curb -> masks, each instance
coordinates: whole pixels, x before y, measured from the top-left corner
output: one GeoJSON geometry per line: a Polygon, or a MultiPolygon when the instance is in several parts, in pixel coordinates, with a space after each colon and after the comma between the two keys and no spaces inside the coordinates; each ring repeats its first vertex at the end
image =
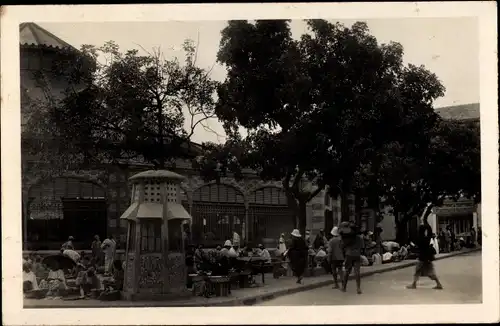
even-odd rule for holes
{"type": "MultiPolygon", "coordinates": [[[[301,292],[311,290],[333,284],[333,280],[330,279],[293,288],[279,290],[269,293],[258,294],[236,299],[230,299],[220,302],[209,302],[205,303],[185,302],[180,303],[170,302],[167,304],[161,301],[155,302],[149,302],[148,305],[141,305],[139,301],[134,305],[130,305],[116,304],[111,301],[104,307],[87,306],[81,305],[72,306],[64,305],[39,306],[35,305],[27,307],[24,309],[51,308],[128,308],[151,307],[217,307],[240,306],[252,306],[262,302],[272,300],[276,298],[301,292]]],[[[378,270],[361,272],[361,277],[366,277],[378,274],[406,268],[416,265],[417,261],[400,263],[382,268],[378,270]]],[[[435,261],[462,255],[482,250],[479,248],[475,248],[470,250],[451,253],[440,257],[436,257],[435,261]]],[[[355,275],[351,275],[348,279],[353,279],[355,275]]]]}
{"type": "MultiPolygon", "coordinates": [[[[269,293],[258,295],[248,298],[237,299],[229,302],[214,303],[206,306],[250,306],[264,301],[268,301],[279,297],[310,290],[333,284],[333,280],[326,280],[324,281],[306,285],[296,288],[280,290],[273,293],[269,293]]],[[[401,269],[417,265],[417,260],[405,263],[401,263],[378,270],[372,271],[361,272],[361,278],[365,277],[401,269]]],[[[436,257],[436,261],[469,253],[482,250],[480,248],[474,248],[474,249],[452,253],[446,256],[436,257]]],[[[351,274],[349,278],[351,280],[355,276],[351,274]]]]}

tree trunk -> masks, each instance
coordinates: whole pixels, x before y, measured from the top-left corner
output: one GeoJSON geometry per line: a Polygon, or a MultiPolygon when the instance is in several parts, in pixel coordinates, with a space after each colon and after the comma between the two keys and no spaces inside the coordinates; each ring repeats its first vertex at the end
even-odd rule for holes
{"type": "Polygon", "coordinates": [[[408,227],[407,229],[408,223],[408,219],[404,218],[399,218],[399,214],[395,211],[394,216],[396,228],[396,242],[400,244],[406,244],[408,241],[408,227]]]}
{"type": "Polygon", "coordinates": [[[306,229],[307,217],[306,202],[299,202],[298,209],[298,222],[296,226],[299,230],[301,234],[305,237],[305,231],[306,229]]]}
{"type": "Polygon", "coordinates": [[[344,192],[342,190],[341,195],[341,221],[349,221],[349,210],[348,195],[344,192]]]}

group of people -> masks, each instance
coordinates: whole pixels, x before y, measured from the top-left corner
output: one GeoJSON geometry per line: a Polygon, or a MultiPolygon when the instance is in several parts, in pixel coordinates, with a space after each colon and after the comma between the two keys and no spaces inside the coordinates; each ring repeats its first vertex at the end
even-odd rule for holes
{"type": "Polygon", "coordinates": [[[226,240],[222,246],[217,246],[215,250],[206,251],[203,244],[199,244],[196,249],[192,246],[188,247],[186,258],[186,263],[191,272],[195,272],[201,269],[206,269],[207,262],[212,262],[212,265],[226,257],[226,260],[235,259],[239,257],[262,257],[267,262],[271,262],[271,255],[268,249],[266,249],[261,243],[255,248],[247,246],[240,248],[239,245],[234,245],[230,240],[226,240]]]}
{"type": "Polygon", "coordinates": [[[74,237],[70,236],[66,242],[60,247],[60,253],[74,262],[74,268],[69,270],[65,270],[59,266],[57,260],[51,260],[49,264],[44,264],[42,258],[38,255],[32,255],[23,259],[23,292],[39,297],[39,293],[43,293],[43,296],[51,298],[64,296],[67,292],[69,288],[68,283],[68,279],[75,278],[75,284],[79,289],[81,298],[88,296],[92,290],[97,290],[102,291],[104,295],[118,291],[123,288],[124,271],[124,267],[121,261],[115,260],[116,242],[111,235],[101,243],[99,236],[96,235],[92,244],[92,252],[91,256],[87,256],[82,252],[77,252],[73,243],[74,237]],[[112,278],[102,282],[97,275],[99,271],[103,266],[104,276],[112,276],[112,278]]]}
{"type": "MultiPolygon", "coordinates": [[[[331,231],[331,237],[328,241],[326,251],[323,248],[322,234],[318,235],[315,240],[316,244],[308,246],[305,239],[303,239],[298,229],[291,231],[292,240],[291,245],[284,255],[289,258],[292,270],[297,278],[297,283],[302,283],[303,276],[308,264],[308,256],[314,251],[316,255],[322,252],[321,256],[326,258],[327,263],[329,264],[334,283],[333,288],[346,292],[349,276],[354,269],[356,285],[358,294],[362,294],[361,285],[361,275],[360,270],[362,265],[365,265],[366,256],[368,253],[367,248],[373,248],[373,242],[370,247],[365,244],[366,240],[370,241],[370,237],[355,230],[355,225],[351,225],[354,231],[349,234],[341,234],[339,227],[334,227],[331,231]],[[314,246],[319,246],[318,251],[314,250],[314,246]]],[[[436,253],[432,240],[433,236],[432,229],[425,219],[421,219],[418,237],[417,244],[412,243],[407,246],[398,247],[397,250],[388,250],[385,254],[390,254],[391,261],[395,260],[402,260],[408,257],[410,252],[416,252],[418,261],[414,275],[413,282],[407,287],[412,289],[416,288],[418,279],[422,276],[427,276],[436,282],[435,289],[442,289],[443,287],[436,274],[433,264],[436,253]]],[[[384,259],[389,257],[383,257],[377,252],[372,252],[372,263],[382,263],[384,259]],[[373,260],[379,260],[375,262],[373,260]]]]}
{"type": "Polygon", "coordinates": [[[454,251],[459,250],[463,247],[473,247],[477,245],[481,246],[482,242],[482,232],[481,227],[478,227],[477,232],[474,227],[470,229],[466,236],[457,236],[451,226],[447,226],[446,228],[442,228],[436,237],[434,233],[433,237],[437,243],[436,243],[435,247],[439,247],[438,252],[448,253],[454,251]]]}

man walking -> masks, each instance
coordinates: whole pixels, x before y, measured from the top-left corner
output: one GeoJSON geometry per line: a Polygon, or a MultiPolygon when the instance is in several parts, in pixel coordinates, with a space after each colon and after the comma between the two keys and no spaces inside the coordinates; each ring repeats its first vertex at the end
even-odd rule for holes
{"type": "Polygon", "coordinates": [[[342,292],[346,292],[347,285],[350,274],[353,268],[355,276],[357,288],[357,293],[360,294],[362,293],[361,288],[361,277],[360,273],[361,261],[361,254],[364,247],[364,241],[362,235],[358,231],[357,227],[351,226],[353,234],[347,236],[352,238],[349,242],[343,241],[344,252],[345,254],[345,273],[343,276],[342,288],[342,292]]]}
{"type": "Polygon", "coordinates": [[[339,233],[338,229],[335,225],[331,231],[331,235],[333,236],[328,243],[328,261],[331,266],[334,283],[333,289],[339,289],[338,279],[338,275],[340,278],[340,282],[343,283],[343,270],[344,256],[342,246],[342,240],[339,233]]]}
{"type": "Polygon", "coordinates": [[[430,244],[430,241],[432,237],[432,229],[427,221],[427,217],[429,214],[432,206],[428,204],[421,218],[417,243],[419,251],[418,256],[418,262],[414,274],[413,283],[407,286],[408,289],[416,289],[418,280],[419,280],[420,276],[426,276],[437,283],[434,289],[443,289],[442,285],[439,280],[435,272],[433,261],[435,258],[435,252],[433,248],[430,244]]]}

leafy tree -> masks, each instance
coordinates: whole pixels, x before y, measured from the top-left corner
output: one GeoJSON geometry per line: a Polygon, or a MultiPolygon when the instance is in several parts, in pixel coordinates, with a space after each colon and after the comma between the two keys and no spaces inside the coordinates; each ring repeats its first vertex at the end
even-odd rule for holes
{"type": "Polygon", "coordinates": [[[238,172],[245,168],[254,169],[265,180],[281,180],[291,208],[295,210],[294,223],[303,232],[305,228],[307,202],[328,186],[330,193],[345,195],[354,190],[355,176],[360,167],[370,163],[381,148],[391,141],[413,139],[432,114],[432,100],[442,95],[444,89],[435,76],[421,67],[404,66],[402,62],[403,49],[399,43],[378,44],[364,23],[356,23],[350,28],[320,20],[306,21],[311,33],[303,35],[298,41],[292,38],[287,20],[245,22],[231,20],[222,32],[218,61],[226,66],[228,73],[226,80],[219,88],[216,114],[224,124],[229,140],[225,145],[211,145],[203,158],[199,159],[200,167],[207,178],[215,178],[228,172],[238,172]],[[239,132],[243,126],[246,136],[239,132]]]}
{"type": "Polygon", "coordinates": [[[457,200],[461,197],[473,198],[476,203],[480,201],[481,176],[480,171],[480,142],[479,125],[469,122],[449,121],[437,119],[433,128],[427,131],[427,142],[420,145],[419,150],[411,149],[412,144],[393,142],[385,146],[372,166],[367,167],[357,176],[363,195],[383,204],[392,206],[397,228],[396,238],[398,242],[406,242],[408,238],[408,223],[414,218],[421,215],[427,205],[436,206],[442,205],[445,198],[457,200]]]}
{"type": "MultiPolygon", "coordinates": [[[[142,55],[136,50],[130,50],[123,53],[115,43],[109,42],[99,48],[83,45],[80,56],[93,63],[84,70],[76,64],[73,70],[55,65],[49,74],[65,77],[67,86],[62,97],[58,98],[48,93],[48,100],[32,103],[26,111],[28,115],[24,138],[27,151],[35,156],[45,152],[44,162],[50,162],[65,169],[70,167],[96,165],[104,163],[127,164],[132,160],[151,163],[157,168],[164,168],[176,158],[184,158],[193,156],[190,139],[196,128],[214,115],[215,94],[217,82],[210,79],[210,71],[196,66],[197,51],[193,42],[187,39],[182,46],[186,55],[184,63],[174,59],[165,59],[159,51],[142,55]],[[185,125],[185,112],[189,113],[187,129],[185,125]]],[[[43,89],[50,87],[40,73],[37,79],[43,89]]]]}

